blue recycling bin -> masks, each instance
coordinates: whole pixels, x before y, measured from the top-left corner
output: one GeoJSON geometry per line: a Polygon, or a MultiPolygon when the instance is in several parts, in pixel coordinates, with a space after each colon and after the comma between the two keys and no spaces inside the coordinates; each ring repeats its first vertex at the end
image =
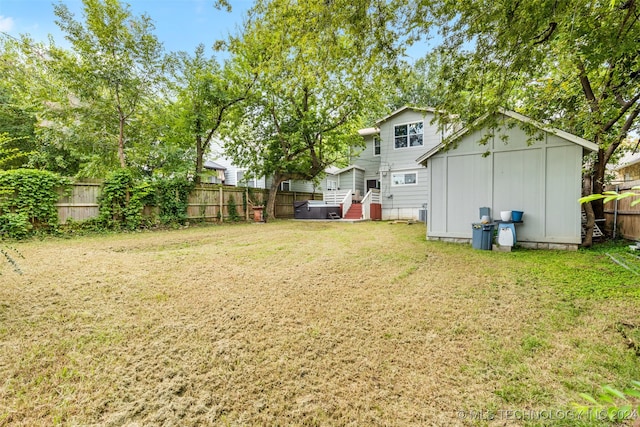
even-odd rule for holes
{"type": "Polygon", "coordinates": [[[487,250],[492,250],[494,228],[494,224],[472,223],[472,246],[474,249],[487,250]]]}

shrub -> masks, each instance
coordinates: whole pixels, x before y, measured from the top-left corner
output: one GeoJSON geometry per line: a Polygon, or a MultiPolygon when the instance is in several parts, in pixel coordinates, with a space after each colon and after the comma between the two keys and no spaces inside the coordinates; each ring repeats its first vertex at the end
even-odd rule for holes
{"type": "Polygon", "coordinates": [[[52,172],[39,170],[25,169],[0,171],[0,215],[15,214],[23,215],[19,217],[10,216],[2,220],[6,227],[15,227],[17,234],[27,235],[30,229],[54,228],[58,225],[57,204],[60,195],[58,189],[67,189],[71,181],[52,172]],[[26,234],[19,232],[25,228],[20,225],[25,217],[30,224],[26,234]]]}
{"type": "Polygon", "coordinates": [[[29,221],[29,219],[25,213],[7,213],[0,216],[0,236],[4,236],[16,239],[23,239],[27,237],[33,227],[29,221]]]}

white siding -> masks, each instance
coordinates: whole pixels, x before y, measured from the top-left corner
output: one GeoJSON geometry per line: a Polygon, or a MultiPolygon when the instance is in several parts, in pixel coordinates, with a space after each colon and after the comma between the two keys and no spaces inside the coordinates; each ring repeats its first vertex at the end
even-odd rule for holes
{"type": "Polygon", "coordinates": [[[407,109],[379,124],[381,144],[380,167],[380,174],[382,213],[383,219],[417,219],[419,210],[428,202],[429,172],[415,161],[419,156],[440,143],[442,139],[436,124],[431,124],[433,113],[407,109]],[[423,146],[395,149],[395,125],[423,121],[423,146]],[[392,185],[391,178],[394,173],[405,172],[417,172],[417,185],[396,186],[392,185]]]}
{"type": "Polygon", "coordinates": [[[543,134],[542,140],[527,144],[528,137],[522,129],[517,126],[500,130],[483,147],[477,144],[486,131],[479,131],[462,136],[456,149],[437,153],[426,162],[431,178],[427,237],[472,238],[471,223],[479,221],[479,207],[490,206],[492,218],[498,219],[502,210],[524,210],[523,224],[516,225],[518,241],[526,242],[580,244],[580,207],[577,200],[580,196],[581,182],[582,147],[553,135],[543,134]],[[500,135],[508,135],[507,145],[500,135]]]}

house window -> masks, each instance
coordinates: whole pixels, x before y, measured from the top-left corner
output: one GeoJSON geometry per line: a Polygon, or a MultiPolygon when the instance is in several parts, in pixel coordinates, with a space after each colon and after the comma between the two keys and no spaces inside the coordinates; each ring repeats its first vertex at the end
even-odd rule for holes
{"type": "Polygon", "coordinates": [[[398,173],[392,173],[392,186],[413,185],[417,184],[417,172],[402,172],[398,173]]]}
{"type": "Polygon", "coordinates": [[[290,190],[291,186],[291,182],[289,179],[288,181],[284,181],[281,183],[281,187],[280,190],[283,191],[292,191],[290,190]]]}
{"type": "Polygon", "coordinates": [[[374,152],[374,156],[379,156],[381,152],[381,142],[379,137],[374,137],[373,140],[374,152]]]}
{"type": "Polygon", "coordinates": [[[236,186],[243,186],[255,188],[257,187],[257,183],[255,178],[246,178],[245,175],[245,171],[237,171],[237,181],[236,186]]]}
{"type": "Polygon", "coordinates": [[[337,190],[337,181],[333,180],[327,180],[327,190],[337,190]]]}
{"type": "Polygon", "coordinates": [[[396,125],[394,128],[394,145],[395,149],[423,146],[423,122],[421,121],[400,125],[396,125]]]}

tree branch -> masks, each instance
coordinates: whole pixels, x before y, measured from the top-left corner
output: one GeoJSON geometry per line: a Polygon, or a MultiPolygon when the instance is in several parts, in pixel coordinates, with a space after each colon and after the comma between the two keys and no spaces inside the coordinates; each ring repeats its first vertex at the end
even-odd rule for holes
{"type": "Polygon", "coordinates": [[[625,103],[620,110],[618,115],[614,118],[609,121],[602,129],[603,132],[606,132],[612,128],[620,119],[634,104],[640,100],[640,92],[635,95],[632,99],[625,103]]]}
{"type": "Polygon", "coordinates": [[[590,106],[591,112],[599,112],[599,105],[597,100],[592,89],[590,81],[588,77],[583,63],[579,62],[577,65],[578,69],[580,72],[579,79],[585,95],[590,106]]]}

